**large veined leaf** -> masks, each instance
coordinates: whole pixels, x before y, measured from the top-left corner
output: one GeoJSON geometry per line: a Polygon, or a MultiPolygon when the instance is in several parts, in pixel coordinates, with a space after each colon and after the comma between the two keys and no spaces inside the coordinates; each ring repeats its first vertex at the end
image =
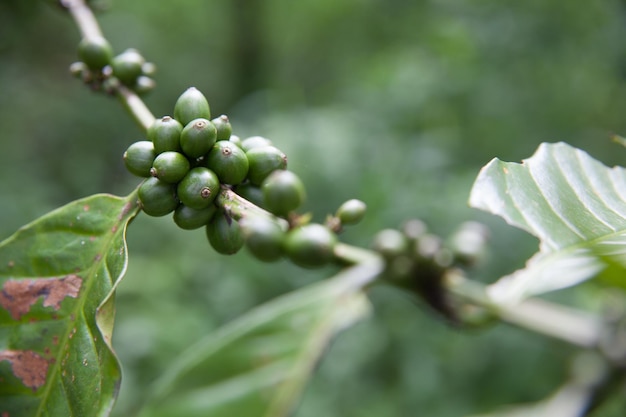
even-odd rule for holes
{"type": "Polygon", "coordinates": [[[48,416],[79,417],[108,415],[116,396],[120,381],[120,366],[110,346],[114,312],[113,292],[127,265],[125,234],[127,224],[137,213],[136,195],[132,194],[126,199],[104,194],[75,201],[48,214],[25,226],[0,244],[0,415],[10,417],[48,416]]]}
{"type": "MultiPolygon", "coordinates": [[[[525,230],[540,239],[540,250],[527,263],[526,267],[502,278],[490,286],[489,291],[494,300],[513,301],[527,296],[565,288],[604,273],[616,270],[607,266],[618,266],[622,275],[626,264],[626,169],[619,167],[609,168],[591,157],[587,153],[563,143],[541,145],[533,156],[520,164],[493,160],[481,170],[473,186],[470,197],[470,205],[500,216],[510,224],[525,230]]],[[[626,285],[626,274],[623,279],[626,285]]]]}
{"type": "Polygon", "coordinates": [[[151,398],[140,415],[144,417],[230,417],[235,416],[258,417],[279,417],[288,415],[293,409],[306,382],[311,375],[317,362],[333,336],[368,313],[370,307],[362,288],[381,272],[381,263],[375,262],[354,267],[325,282],[301,289],[257,308],[211,335],[180,355],[180,360],[153,386],[151,398]]]}

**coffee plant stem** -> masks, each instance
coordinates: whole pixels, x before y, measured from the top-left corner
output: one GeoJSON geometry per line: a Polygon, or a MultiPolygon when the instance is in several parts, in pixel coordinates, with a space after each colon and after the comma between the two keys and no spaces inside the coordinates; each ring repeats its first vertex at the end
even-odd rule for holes
{"type": "Polygon", "coordinates": [[[88,38],[103,37],[102,32],[98,23],[91,9],[87,6],[83,0],[60,0],[60,5],[68,10],[77,25],[79,30],[84,38],[88,38]]]}
{"type": "Polygon", "coordinates": [[[501,319],[517,326],[558,339],[580,347],[589,349],[600,348],[607,329],[605,323],[598,318],[581,311],[537,299],[529,299],[516,303],[496,303],[488,294],[484,285],[467,279],[460,273],[451,271],[446,276],[443,282],[446,290],[464,301],[484,308],[501,319]]]}
{"type": "Polygon", "coordinates": [[[343,243],[340,242],[335,245],[334,250],[334,254],[335,258],[349,264],[362,264],[383,265],[383,261],[380,255],[375,252],[343,243]]]}
{"type": "MultiPolygon", "coordinates": [[[[488,295],[484,286],[466,279],[460,274],[450,272],[444,280],[444,289],[450,293],[469,303],[484,307],[501,319],[533,331],[554,337],[585,348],[591,348],[600,346],[605,326],[600,320],[576,311],[537,300],[528,300],[512,306],[495,303],[488,295]]],[[[286,230],[289,226],[287,221],[277,217],[239,196],[228,187],[223,186],[215,202],[233,218],[239,220],[251,216],[267,216],[275,220],[286,230]]],[[[334,248],[334,256],[337,263],[348,265],[358,265],[371,270],[365,275],[370,282],[381,273],[384,265],[380,257],[375,252],[340,243],[334,248]]],[[[140,97],[131,90],[120,84],[114,91],[126,110],[141,128],[145,131],[154,123],[155,117],[140,97]]],[[[95,16],[84,0],[60,0],[60,4],[68,10],[78,27],[83,37],[92,37],[103,36],[95,16]]]]}
{"type": "Polygon", "coordinates": [[[220,193],[216,198],[216,204],[224,209],[224,210],[229,216],[238,221],[250,216],[260,216],[269,217],[279,223],[284,230],[288,229],[288,224],[286,220],[277,217],[240,196],[233,191],[227,186],[222,185],[220,193]]]}
{"type": "Polygon", "coordinates": [[[146,105],[144,101],[134,92],[123,85],[120,84],[115,90],[116,95],[127,111],[133,118],[138,125],[146,132],[151,125],[155,122],[156,118],[146,105]]]}

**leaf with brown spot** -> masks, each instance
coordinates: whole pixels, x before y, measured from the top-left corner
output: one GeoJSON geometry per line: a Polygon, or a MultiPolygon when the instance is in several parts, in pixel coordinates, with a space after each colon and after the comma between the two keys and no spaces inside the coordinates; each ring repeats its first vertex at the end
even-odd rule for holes
{"type": "Polygon", "coordinates": [[[0,243],[0,328],[9,329],[0,333],[0,415],[27,417],[52,416],[76,417],[108,415],[115,401],[120,381],[120,366],[110,346],[114,312],[112,302],[114,289],[125,272],[127,261],[125,235],[127,224],[138,212],[137,199],[134,193],[125,198],[102,194],[75,201],[48,214],[21,228],[12,236],[0,243]]]}

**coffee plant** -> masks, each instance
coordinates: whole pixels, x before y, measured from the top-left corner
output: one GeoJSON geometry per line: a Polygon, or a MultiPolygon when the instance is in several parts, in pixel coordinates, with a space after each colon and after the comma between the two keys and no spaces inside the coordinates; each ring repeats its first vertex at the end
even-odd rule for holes
{"type": "Polygon", "coordinates": [[[564,143],[543,143],[532,156],[519,164],[493,159],[479,173],[470,192],[469,205],[497,216],[538,238],[541,246],[526,266],[487,285],[471,278],[472,269],[488,248],[489,230],[479,222],[464,222],[448,237],[439,236],[420,220],[408,219],[399,226],[381,230],[360,247],[342,242],[342,233],[367,217],[367,202],[351,196],[320,223],[301,209],[307,198],[306,187],[278,143],[261,136],[239,137],[236,120],[213,114],[207,97],[192,85],[182,92],[167,114],[155,117],[140,97],[155,88],[155,67],[135,48],[117,52],[101,31],[87,1],[61,0],[58,4],[72,16],[82,35],[76,46],[79,61],[70,65],[70,72],[95,92],[116,97],[145,134],[119,153],[129,174],[139,178],[137,187],[124,197],[100,194],[76,200],[25,225],[0,244],[0,417],[61,416],[108,416],[113,409],[122,379],[122,368],[112,348],[116,289],[128,268],[127,229],[137,215],[160,217],[186,232],[204,229],[207,247],[226,257],[245,250],[262,264],[285,260],[305,269],[334,268],[337,274],[262,305],[191,346],[147,389],[138,416],[287,416],[293,413],[304,389],[328,345],[338,334],[371,313],[367,291],[376,284],[392,286],[421,299],[449,325],[463,330],[482,329],[496,322],[506,322],[572,345],[579,352],[561,387],[543,401],[486,414],[482,417],[562,417],[624,415],[626,388],[626,320],[622,311],[593,312],[557,303],[541,296],[593,280],[618,292],[626,287],[626,168],[605,166],[583,151],[564,143]]]}

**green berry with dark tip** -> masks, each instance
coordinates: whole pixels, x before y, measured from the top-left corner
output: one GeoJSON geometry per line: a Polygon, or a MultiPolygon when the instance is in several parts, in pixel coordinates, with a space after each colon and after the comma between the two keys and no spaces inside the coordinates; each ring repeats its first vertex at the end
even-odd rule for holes
{"type": "Polygon", "coordinates": [[[245,241],[240,226],[237,221],[226,214],[222,212],[218,212],[209,223],[206,227],[206,233],[210,244],[215,251],[221,254],[230,255],[237,253],[244,245],[245,241]]]}
{"type": "Polygon", "coordinates": [[[156,120],[147,131],[147,136],[154,144],[155,151],[158,154],[169,151],[181,152],[180,137],[183,127],[177,120],[169,116],[164,116],[161,118],[156,120]]]}
{"type": "Polygon", "coordinates": [[[274,144],[270,140],[264,137],[260,136],[254,136],[243,139],[241,143],[241,147],[247,152],[251,149],[258,147],[272,146],[274,144]]]}
{"type": "Polygon", "coordinates": [[[241,184],[236,186],[234,190],[238,195],[256,205],[256,206],[266,209],[264,201],[263,192],[260,187],[252,184],[248,182],[241,184]]]}
{"type": "Polygon", "coordinates": [[[190,169],[190,164],[187,158],[183,154],[172,151],[167,151],[156,156],[153,163],[150,173],[153,177],[156,177],[165,182],[174,184],[182,180],[190,169]]]}
{"type": "Polygon", "coordinates": [[[206,167],[197,167],[189,170],[188,174],[178,183],[177,190],[178,197],[183,204],[194,209],[202,209],[208,207],[216,197],[220,189],[219,179],[215,173],[206,167]]]}
{"type": "Polygon", "coordinates": [[[154,149],[154,144],[150,141],[139,141],[130,145],[124,153],[123,158],[126,168],[132,173],[141,177],[147,177],[152,176],[150,172],[153,165],[153,162],[156,157],[156,153],[154,149]]]}
{"type": "Polygon", "coordinates": [[[294,228],[286,234],[283,247],[286,255],[296,265],[307,268],[315,268],[324,266],[333,260],[334,256],[334,248],[337,242],[337,238],[335,234],[326,227],[320,224],[314,223],[294,228]]]}
{"type": "Polygon", "coordinates": [[[198,118],[211,119],[210,109],[209,104],[205,96],[195,87],[189,87],[177,100],[174,109],[174,118],[184,125],[186,125],[191,121],[198,118]]]}
{"type": "Polygon", "coordinates": [[[135,49],[127,49],[127,50],[116,56],[111,60],[111,66],[113,75],[117,78],[124,84],[128,86],[135,86],[138,76],[142,75],[142,67],[145,62],[145,60],[141,54],[135,49]]]}
{"type": "Polygon", "coordinates": [[[173,219],[177,226],[178,226],[182,229],[189,230],[197,229],[208,224],[217,211],[217,207],[212,204],[205,208],[201,209],[195,209],[182,204],[180,204],[174,212],[173,219]]]}
{"type": "Polygon", "coordinates": [[[232,132],[232,127],[228,118],[226,115],[222,115],[213,119],[212,122],[215,126],[217,130],[217,141],[224,140],[229,140],[231,136],[232,132]]]}
{"type": "Polygon", "coordinates": [[[78,46],[78,56],[91,70],[100,70],[111,62],[113,55],[113,51],[111,46],[107,40],[103,37],[98,36],[94,37],[86,37],[81,40],[78,46]]]}
{"type": "Polygon", "coordinates": [[[246,248],[253,256],[262,261],[267,262],[272,262],[276,261],[284,255],[283,244],[285,236],[285,232],[277,222],[265,217],[249,217],[239,222],[244,234],[246,248]]]}
{"type": "Polygon", "coordinates": [[[366,205],[363,201],[356,199],[352,199],[345,202],[337,209],[336,216],[340,221],[344,225],[349,225],[356,224],[360,222],[364,216],[366,211],[366,205]]]}
{"type": "Polygon", "coordinates": [[[248,157],[249,165],[248,179],[255,185],[260,185],[269,174],[276,170],[285,170],[287,167],[287,156],[277,148],[273,146],[254,147],[246,152],[246,156],[248,157]]]}
{"type": "Polygon", "coordinates": [[[300,207],[305,199],[305,189],[303,184],[299,177],[293,172],[285,170],[277,170],[268,176],[263,182],[261,186],[264,198],[264,203],[268,211],[280,216],[284,216],[300,207]]]}
{"type": "Polygon", "coordinates": [[[183,129],[180,136],[180,144],[183,152],[190,158],[198,158],[209,152],[216,141],[217,135],[217,130],[213,123],[207,119],[201,118],[191,120],[183,129]]]}
{"type": "Polygon", "coordinates": [[[176,195],[176,189],[175,185],[164,182],[155,177],[151,177],[144,181],[139,188],[138,194],[142,209],[148,215],[157,217],[164,216],[174,211],[180,203],[176,195]]]}
{"type": "Polygon", "coordinates": [[[216,173],[221,183],[233,185],[239,184],[245,180],[248,173],[249,165],[247,157],[244,151],[232,142],[228,141],[217,141],[213,146],[206,158],[206,165],[216,173]]]}

